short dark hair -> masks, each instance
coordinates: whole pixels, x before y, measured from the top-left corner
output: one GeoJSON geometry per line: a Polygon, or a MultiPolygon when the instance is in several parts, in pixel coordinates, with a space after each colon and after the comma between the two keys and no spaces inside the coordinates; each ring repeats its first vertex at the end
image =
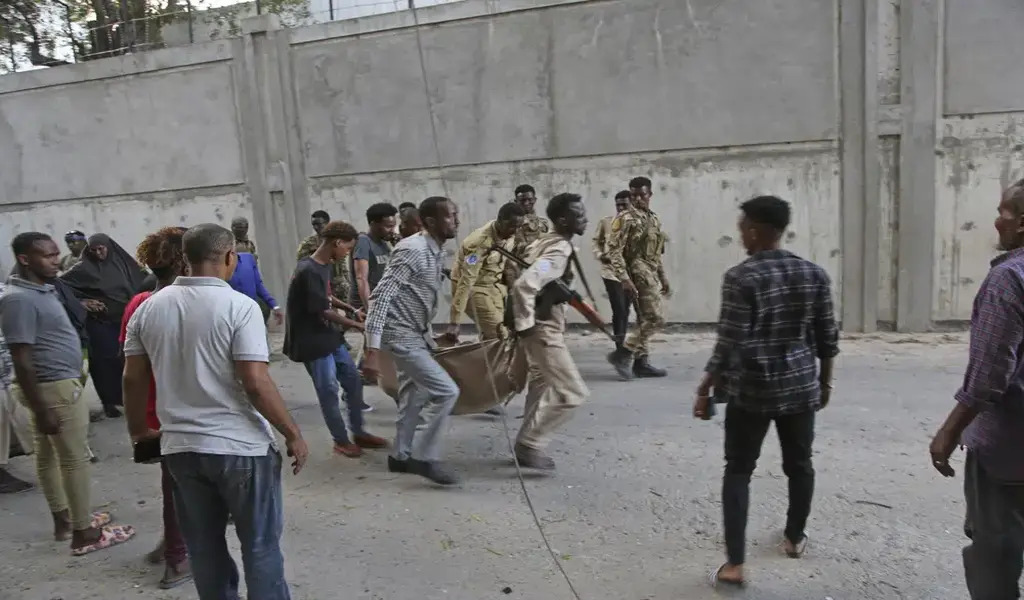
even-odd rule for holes
{"type": "Polygon", "coordinates": [[[367,221],[371,224],[379,222],[388,217],[393,217],[398,213],[398,209],[393,205],[389,203],[376,203],[369,207],[366,212],[367,221]]]}
{"type": "Polygon", "coordinates": [[[756,224],[767,226],[780,233],[784,231],[790,224],[791,211],[789,203],[775,196],[766,195],[755,197],[741,204],[740,209],[749,220],[756,224]]]}
{"type": "Polygon", "coordinates": [[[652,184],[651,180],[649,178],[642,176],[638,176],[630,180],[628,186],[631,190],[634,189],[639,189],[646,186],[646,187],[651,188],[652,184]]]}
{"type": "Polygon", "coordinates": [[[569,193],[562,193],[555,196],[549,201],[546,212],[549,219],[553,222],[559,218],[567,215],[569,211],[569,207],[575,203],[582,202],[582,198],[579,194],[569,193]]]}
{"type": "Polygon", "coordinates": [[[407,208],[411,208],[415,209],[416,208],[416,204],[411,202],[403,202],[399,204],[398,208],[399,212],[400,212],[407,208]]]}
{"type": "Polygon", "coordinates": [[[422,220],[423,219],[432,218],[436,219],[440,217],[441,207],[451,201],[447,198],[442,196],[431,196],[422,201],[418,209],[422,220]]]}
{"type": "Polygon", "coordinates": [[[516,187],[514,191],[514,195],[517,196],[520,194],[531,193],[537,194],[533,186],[528,184],[523,184],[516,187]]]}
{"type": "Polygon", "coordinates": [[[504,204],[500,207],[496,218],[500,221],[508,221],[518,217],[525,217],[525,212],[521,206],[514,202],[510,202],[504,204]]]}
{"type": "Polygon", "coordinates": [[[35,243],[42,241],[52,241],[51,235],[39,232],[24,232],[15,236],[11,244],[12,249],[15,256],[29,253],[35,243]]]}
{"type": "Polygon", "coordinates": [[[629,199],[631,196],[631,192],[628,190],[622,190],[617,192],[614,197],[616,201],[622,199],[629,199]]]}
{"type": "Polygon", "coordinates": [[[358,232],[351,224],[344,221],[331,221],[325,225],[320,234],[321,239],[333,241],[338,240],[346,242],[355,240],[358,236],[358,232]]]}
{"type": "Polygon", "coordinates": [[[183,251],[189,263],[195,265],[216,260],[235,246],[234,234],[229,230],[217,224],[206,223],[191,227],[185,233],[182,239],[183,251]]]}
{"type": "Polygon", "coordinates": [[[400,219],[403,223],[411,221],[419,218],[419,211],[415,206],[407,203],[411,205],[401,208],[399,213],[400,219]]]}
{"type": "Polygon", "coordinates": [[[1016,215],[1024,215],[1024,179],[1021,179],[1013,184],[1004,191],[1004,193],[1009,194],[1008,200],[1012,207],[1016,215]]]}
{"type": "Polygon", "coordinates": [[[316,218],[320,218],[326,221],[330,222],[330,216],[326,211],[322,210],[317,210],[312,213],[311,218],[312,219],[316,218]]]}

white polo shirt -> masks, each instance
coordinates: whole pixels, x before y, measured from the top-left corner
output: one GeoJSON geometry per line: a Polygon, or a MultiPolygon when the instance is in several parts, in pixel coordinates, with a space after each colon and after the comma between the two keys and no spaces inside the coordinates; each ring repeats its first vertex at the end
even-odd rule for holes
{"type": "Polygon", "coordinates": [[[276,444],[270,425],[254,408],[236,377],[234,361],[269,362],[269,349],[262,314],[255,300],[233,290],[224,280],[207,277],[178,277],[174,284],[163,289],[141,304],[128,323],[124,351],[126,356],[147,355],[151,361],[156,384],[156,407],[162,430],[161,449],[163,454],[191,452],[220,455],[263,456],[276,444]]]}

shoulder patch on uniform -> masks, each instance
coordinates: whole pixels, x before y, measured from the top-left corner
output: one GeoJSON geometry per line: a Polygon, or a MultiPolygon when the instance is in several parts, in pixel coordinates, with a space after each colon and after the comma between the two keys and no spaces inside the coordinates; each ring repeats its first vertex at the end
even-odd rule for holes
{"type": "Polygon", "coordinates": [[[544,274],[548,272],[552,268],[552,263],[546,259],[542,259],[537,261],[536,265],[539,273],[544,274]]]}
{"type": "Polygon", "coordinates": [[[479,256],[475,253],[466,257],[465,262],[469,265],[476,265],[479,260],[479,256]]]}
{"type": "Polygon", "coordinates": [[[614,218],[611,224],[611,228],[613,232],[617,232],[621,229],[622,223],[622,222],[621,218],[614,218]]]}

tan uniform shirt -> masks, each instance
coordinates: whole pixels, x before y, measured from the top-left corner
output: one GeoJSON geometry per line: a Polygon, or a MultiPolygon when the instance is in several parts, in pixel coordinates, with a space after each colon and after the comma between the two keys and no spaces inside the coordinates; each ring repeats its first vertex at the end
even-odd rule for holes
{"type": "Polygon", "coordinates": [[[596,259],[599,261],[602,279],[618,281],[610,262],[607,251],[611,235],[611,226],[615,216],[606,216],[599,221],[596,233],[592,241],[592,249],[596,259]]]}
{"type": "Polygon", "coordinates": [[[531,263],[530,267],[525,269],[513,286],[512,293],[514,304],[514,313],[515,329],[520,332],[539,324],[563,330],[565,326],[566,304],[554,305],[550,320],[537,322],[535,313],[537,296],[546,285],[564,275],[570,262],[570,258],[574,250],[572,244],[560,235],[551,233],[542,236],[527,248],[526,261],[531,263]]]}
{"type": "Polygon", "coordinates": [[[513,251],[515,239],[499,240],[494,229],[495,221],[492,220],[466,237],[461,244],[452,266],[451,277],[453,294],[451,304],[451,323],[457,323],[465,309],[473,289],[492,290],[496,293],[505,294],[505,289],[502,281],[506,258],[497,251],[488,252],[496,243],[509,252],[513,251]]]}

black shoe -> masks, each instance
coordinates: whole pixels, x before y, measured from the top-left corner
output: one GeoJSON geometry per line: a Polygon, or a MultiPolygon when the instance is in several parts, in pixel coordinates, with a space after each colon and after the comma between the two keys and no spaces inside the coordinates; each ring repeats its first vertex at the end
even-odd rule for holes
{"type": "Polygon", "coordinates": [[[504,413],[503,409],[499,406],[497,406],[492,408],[485,411],[484,414],[492,416],[502,416],[504,413]]]}
{"type": "Polygon", "coordinates": [[[392,456],[388,456],[387,465],[388,463],[388,471],[394,473],[410,473],[409,459],[404,460],[398,459],[392,456]]]}
{"type": "Polygon", "coordinates": [[[115,406],[105,406],[104,409],[104,413],[106,417],[111,418],[118,418],[122,416],[121,411],[115,406]]]}
{"type": "Polygon", "coordinates": [[[94,423],[102,421],[106,419],[106,415],[105,415],[104,411],[98,411],[94,412],[90,412],[89,421],[90,423],[94,423]]]}
{"type": "Polygon", "coordinates": [[[555,471],[555,462],[551,457],[539,450],[533,449],[520,444],[516,444],[514,452],[517,461],[520,467],[545,471],[555,471]]]}
{"type": "Polygon", "coordinates": [[[23,492],[34,488],[33,484],[22,480],[12,475],[4,469],[0,468],[0,494],[10,494],[23,492]]]}
{"type": "Polygon", "coordinates": [[[641,378],[659,378],[664,377],[668,374],[666,370],[654,367],[649,362],[647,356],[638,356],[633,363],[632,371],[634,376],[641,378]]]}
{"type": "Polygon", "coordinates": [[[628,349],[618,349],[607,355],[608,362],[613,366],[620,377],[624,382],[633,378],[633,373],[630,369],[630,363],[633,358],[632,354],[628,349]]]}
{"type": "Polygon", "coordinates": [[[408,472],[419,475],[431,481],[440,485],[453,485],[459,482],[458,478],[451,472],[445,468],[440,463],[433,461],[424,461],[413,459],[409,459],[409,470],[408,472]]]}

